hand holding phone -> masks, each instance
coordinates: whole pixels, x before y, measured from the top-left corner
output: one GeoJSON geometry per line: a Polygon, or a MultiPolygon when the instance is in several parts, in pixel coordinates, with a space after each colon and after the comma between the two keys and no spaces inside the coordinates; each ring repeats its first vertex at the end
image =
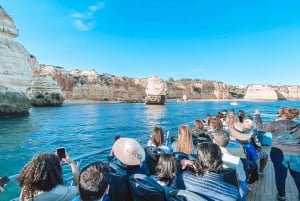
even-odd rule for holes
{"type": "Polygon", "coordinates": [[[58,156],[61,161],[63,159],[61,158],[66,158],[66,152],[65,148],[61,147],[62,148],[58,148],[56,149],[57,155],[58,156]]]}
{"type": "Polygon", "coordinates": [[[9,182],[9,178],[6,176],[5,176],[1,178],[0,181],[0,186],[3,187],[9,182]]]}

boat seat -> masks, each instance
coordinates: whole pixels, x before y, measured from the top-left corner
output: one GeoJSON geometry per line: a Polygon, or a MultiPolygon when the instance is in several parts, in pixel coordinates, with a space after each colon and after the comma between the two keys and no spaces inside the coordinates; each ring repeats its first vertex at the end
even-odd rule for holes
{"type": "Polygon", "coordinates": [[[154,180],[147,176],[143,174],[134,174],[129,177],[130,188],[133,201],[166,201],[164,192],[164,188],[154,180]]]}
{"type": "Polygon", "coordinates": [[[221,173],[223,176],[223,180],[226,182],[235,186],[239,189],[239,185],[238,178],[237,174],[236,169],[230,168],[224,168],[222,172],[221,173]]]}
{"type": "Polygon", "coordinates": [[[171,189],[167,192],[166,193],[167,197],[167,201],[207,201],[207,199],[197,194],[186,190],[176,189],[171,189]]]}
{"type": "Polygon", "coordinates": [[[109,189],[110,201],[132,201],[132,196],[131,198],[129,183],[127,172],[117,165],[113,163],[110,162],[109,164],[110,170],[110,187],[109,189]]]}

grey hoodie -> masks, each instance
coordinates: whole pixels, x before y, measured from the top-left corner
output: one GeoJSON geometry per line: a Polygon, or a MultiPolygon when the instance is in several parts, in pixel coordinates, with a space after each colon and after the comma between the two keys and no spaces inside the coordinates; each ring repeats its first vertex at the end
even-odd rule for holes
{"type": "Polygon", "coordinates": [[[268,123],[263,124],[261,118],[259,114],[256,114],[255,117],[256,126],[259,131],[270,132],[272,133],[272,147],[274,147],[278,148],[286,155],[300,155],[300,124],[292,120],[282,120],[272,121],[268,123]],[[286,135],[284,134],[287,133],[286,135]]]}

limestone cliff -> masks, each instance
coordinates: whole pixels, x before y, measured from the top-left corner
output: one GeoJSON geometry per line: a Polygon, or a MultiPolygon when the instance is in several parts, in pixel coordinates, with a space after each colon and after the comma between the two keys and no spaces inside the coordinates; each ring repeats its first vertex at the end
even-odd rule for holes
{"type": "Polygon", "coordinates": [[[276,92],[271,86],[267,85],[249,85],[247,89],[246,93],[244,97],[244,99],[249,100],[278,100],[278,97],[276,92]]]}
{"type": "Polygon", "coordinates": [[[29,54],[22,45],[12,39],[18,36],[18,31],[11,18],[0,5],[0,87],[1,85],[0,94],[1,97],[0,102],[0,116],[11,116],[18,115],[27,114],[30,107],[30,103],[28,98],[26,97],[25,93],[29,87],[32,79],[32,75],[31,68],[29,62],[30,56],[29,54]]]}
{"type": "MultiPolygon", "coordinates": [[[[106,74],[99,74],[94,70],[76,70],[66,71],[64,68],[50,65],[41,65],[41,68],[38,70],[39,76],[43,76],[48,75],[55,79],[60,87],[66,99],[86,99],[104,101],[138,102],[144,102],[147,90],[148,79],[144,78],[139,79],[135,78],[131,78],[106,74]]],[[[168,91],[164,91],[169,99],[175,99],[182,98],[183,94],[187,95],[188,99],[224,99],[231,98],[228,92],[228,88],[224,83],[212,81],[192,81],[188,82],[167,82],[166,86],[168,91]]]]}
{"type": "Polygon", "coordinates": [[[279,100],[300,100],[300,86],[275,86],[273,87],[277,94],[279,100]]]}
{"type": "Polygon", "coordinates": [[[13,20],[0,5],[0,79],[0,84],[6,85],[10,85],[11,87],[18,88],[22,91],[25,92],[30,85],[32,78],[32,74],[31,67],[29,63],[30,55],[22,45],[12,39],[18,36],[18,31],[15,26],[13,20]]]}
{"type": "Polygon", "coordinates": [[[185,94],[188,100],[195,99],[227,99],[232,97],[229,95],[227,86],[224,83],[215,81],[208,81],[202,80],[204,81],[198,81],[172,82],[168,82],[167,85],[168,91],[166,96],[170,99],[181,99],[185,94]]]}
{"type": "Polygon", "coordinates": [[[55,79],[60,87],[66,99],[86,99],[102,101],[109,101],[134,102],[143,102],[145,95],[146,79],[137,79],[106,74],[99,74],[94,70],[75,70],[67,71],[61,67],[46,65],[42,65],[39,71],[39,75],[48,75],[55,79]]]}

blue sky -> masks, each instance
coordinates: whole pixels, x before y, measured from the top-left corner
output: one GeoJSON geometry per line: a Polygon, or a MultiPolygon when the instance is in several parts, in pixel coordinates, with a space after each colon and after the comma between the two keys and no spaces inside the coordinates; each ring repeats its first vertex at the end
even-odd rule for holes
{"type": "Polygon", "coordinates": [[[20,33],[17,39],[29,52],[37,57],[39,63],[61,66],[68,70],[75,69],[94,69],[99,73],[104,73],[139,78],[144,78],[155,74],[165,79],[173,78],[177,79],[184,78],[214,80],[234,85],[261,84],[271,84],[300,85],[300,49],[300,0],[294,0],[199,0],[105,0],[101,1],[93,0],[0,0],[0,4],[13,19],[20,33]]]}

